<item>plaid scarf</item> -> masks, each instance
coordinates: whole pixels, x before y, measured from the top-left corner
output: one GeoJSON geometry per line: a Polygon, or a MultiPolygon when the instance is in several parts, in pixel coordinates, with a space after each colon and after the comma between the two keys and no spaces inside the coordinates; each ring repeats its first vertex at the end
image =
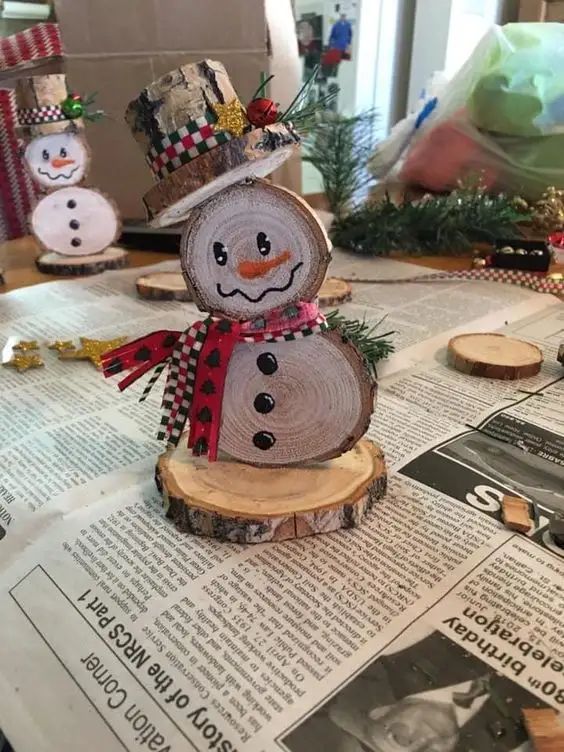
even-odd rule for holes
{"type": "Polygon", "coordinates": [[[273,312],[267,317],[248,322],[235,322],[210,317],[203,321],[196,322],[184,332],[158,331],[127,344],[104,355],[102,361],[103,372],[106,377],[134,368],[118,385],[120,391],[126,388],[152,368],[156,368],[139,401],[145,399],[168,363],[168,372],[162,404],[163,410],[158,438],[166,440],[168,445],[176,446],[189,419],[190,425],[188,445],[195,455],[207,455],[210,462],[217,459],[223,395],[228,366],[234,348],[237,343],[269,343],[292,341],[327,329],[324,317],[314,303],[300,303],[288,309],[273,312]]]}

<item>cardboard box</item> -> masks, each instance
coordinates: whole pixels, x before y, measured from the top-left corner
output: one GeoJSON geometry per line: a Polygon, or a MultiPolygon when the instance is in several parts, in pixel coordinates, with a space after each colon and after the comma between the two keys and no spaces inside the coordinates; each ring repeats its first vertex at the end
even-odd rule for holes
{"type": "Polygon", "coordinates": [[[127,105],[150,82],[181,64],[208,58],[222,60],[243,102],[251,97],[259,82],[261,71],[269,71],[264,0],[118,0],[55,0],[55,8],[66,55],[66,69],[69,86],[84,94],[99,92],[96,102],[110,117],[88,126],[86,136],[94,154],[88,181],[116,199],[124,219],[145,220],[141,196],[154,182],[139,147],[132,137],[122,117],[127,105]]]}

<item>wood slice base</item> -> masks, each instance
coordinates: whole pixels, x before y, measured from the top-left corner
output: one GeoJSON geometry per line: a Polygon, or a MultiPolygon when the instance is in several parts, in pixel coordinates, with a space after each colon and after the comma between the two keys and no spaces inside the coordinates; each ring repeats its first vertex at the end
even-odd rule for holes
{"type": "Polygon", "coordinates": [[[172,300],[186,302],[192,301],[192,296],[186,285],[184,278],[181,272],[156,272],[139,277],[136,281],[136,288],[139,296],[145,299],[158,300],[172,300]]]}
{"type": "Polygon", "coordinates": [[[37,269],[42,273],[67,276],[87,276],[109,270],[121,269],[127,265],[128,253],[125,249],[115,246],[110,246],[100,253],[83,256],[67,256],[53,252],[44,253],[36,259],[37,269]]]}
{"type": "Polygon", "coordinates": [[[343,279],[335,277],[329,277],[324,280],[318,294],[318,304],[322,307],[337,305],[351,300],[352,296],[352,288],[351,284],[343,279]]]}
{"type": "Polygon", "coordinates": [[[187,448],[185,435],[176,447],[171,447],[159,458],[156,469],[156,483],[162,494],[166,514],[181,531],[237,543],[257,543],[286,540],[358,526],[375,501],[385,496],[387,483],[386,467],[382,450],[371,441],[363,439],[352,449],[338,458],[322,463],[297,467],[259,468],[224,458],[210,464],[205,458],[195,457],[187,448]]]}
{"type": "Polygon", "coordinates": [[[457,370],[470,375],[499,379],[512,380],[530,377],[539,373],[543,360],[543,355],[540,349],[532,344],[495,333],[462,334],[453,338],[448,342],[447,355],[448,363],[457,370]]]}

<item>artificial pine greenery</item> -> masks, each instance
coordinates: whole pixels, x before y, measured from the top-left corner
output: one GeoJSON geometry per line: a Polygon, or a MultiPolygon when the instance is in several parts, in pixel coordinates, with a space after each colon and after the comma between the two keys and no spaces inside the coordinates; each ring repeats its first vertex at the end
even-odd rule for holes
{"type": "Polygon", "coordinates": [[[345,216],[337,217],[330,233],[334,244],[361,254],[372,255],[387,255],[394,250],[400,250],[410,254],[455,254],[467,252],[474,242],[491,242],[498,238],[516,238],[523,237],[518,224],[531,218],[516,206],[515,200],[503,195],[487,195],[480,185],[467,187],[461,186],[448,195],[427,195],[418,201],[405,200],[399,204],[395,204],[388,195],[381,201],[365,205],[345,216]]]}
{"type": "Polygon", "coordinates": [[[347,116],[329,111],[319,112],[316,122],[304,144],[303,160],[312,164],[320,173],[323,181],[324,191],[330,207],[336,218],[342,218],[353,205],[355,201],[363,198],[362,194],[374,180],[365,167],[374,147],[374,126],[376,115],[374,109],[352,116],[347,116]]]}
{"type": "Polygon", "coordinates": [[[377,378],[376,363],[390,355],[395,349],[393,344],[385,338],[395,333],[391,331],[378,335],[374,334],[384,319],[372,325],[363,320],[348,319],[340,314],[339,310],[333,310],[326,315],[326,321],[330,330],[337,329],[342,337],[356,345],[363,356],[369,370],[373,377],[377,378]]]}

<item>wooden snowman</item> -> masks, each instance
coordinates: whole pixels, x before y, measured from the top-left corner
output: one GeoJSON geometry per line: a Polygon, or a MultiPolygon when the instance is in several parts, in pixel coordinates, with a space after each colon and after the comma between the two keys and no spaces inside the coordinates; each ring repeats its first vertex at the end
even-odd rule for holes
{"type": "Polygon", "coordinates": [[[119,385],[123,389],[156,365],[158,372],[168,363],[160,435],[170,446],[157,465],[157,478],[169,514],[181,529],[239,542],[279,540],[357,525],[374,500],[385,492],[385,467],[380,449],[363,439],[373,408],[374,386],[360,352],[337,331],[330,331],[315,302],[330,259],[330,242],[322,225],[306,203],[295,194],[261,179],[293,153],[300,139],[289,122],[272,118],[253,122],[252,107],[243,108],[221,64],[210,60],[181,67],[147,87],[127,109],[126,118],[159,180],[144,198],[151,224],[159,226],[185,220],[181,246],[181,267],[194,301],[209,316],[183,332],[156,332],[115,350],[104,358],[105,375],[134,369],[119,385]],[[185,430],[189,449],[180,440],[185,430]]]}
{"type": "Polygon", "coordinates": [[[27,143],[23,156],[26,167],[44,194],[37,203],[30,217],[31,230],[45,252],[35,261],[39,270],[46,273],[69,275],[83,275],[125,266],[127,254],[123,249],[111,246],[120,233],[120,221],[114,204],[98,191],[80,186],[86,176],[90,160],[89,150],[83,135],[85,107],[79,96],[68,93],[64,74],[27,77],[18,81],[16,91],[19,128],[27,143]]]}

